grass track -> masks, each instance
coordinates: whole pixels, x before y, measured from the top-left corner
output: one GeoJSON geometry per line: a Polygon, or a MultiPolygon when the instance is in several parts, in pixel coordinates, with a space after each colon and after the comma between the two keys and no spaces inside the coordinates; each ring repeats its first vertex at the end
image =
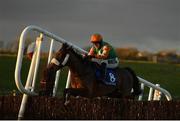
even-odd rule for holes
{"type": "MultiPolygon", "coordinates": [[[[170,64],[158,64],[147,62],[124,61],[122,61],[120,65],[122,67],[128,66],[135,70],[135,71],[138,75],[139,76],[154,83],[159,83],[161,86],[162,87],[166,89],[172,94],[173,98],[178,99],[180,99],[180,65],[170,64]]],[[[0,94],[3,95],[12,91],[13,90],[17,90],[14,79],[14,73],[16,61],[16,56],[0,56],[0,94]]],[[[26,80],[30,63],[30,61],[25,58],[23,59],[22,70],[22,80],[26,80]]],[[[64,68],[61,73],[59,85],[60,86],[58,92],[60,93],[65,86],[65,82],[67,75],[67,68],[64,68]]],[[[38,79],[39,81],[40,76],[42,73],[43,67],[45,67],[45,59],[42,59],[42,63],[40,63],[41,70],[39,70],[38,79]]],[[[40,85],[35,85],[38,86],[40,85]]]]}

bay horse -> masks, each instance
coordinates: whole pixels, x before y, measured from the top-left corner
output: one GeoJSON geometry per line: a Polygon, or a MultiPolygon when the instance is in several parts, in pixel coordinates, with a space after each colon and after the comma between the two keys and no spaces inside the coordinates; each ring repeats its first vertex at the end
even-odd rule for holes
{"type": "Polygon", "coordinates": [[[70,88],[64,90],[64,97],[68,94],[75,96],[81,96],[90,98],[94,97],[98,97],[105,96],[118,98],[129,97],[133,95],[134,97],[139,95],[141,91],[140,92],[140,88],[139,81],[134,72],[131,68],[117,68],[115,69],[118,74],[118,80],[116,86],[108,85],[105,84],[98,81],[95,74],[95,68],[94,68],[96,64],[90,60],[86,58],[83,58],[83,56],[75,51],[72,47],[65,43],[63,43],[61,48],[55,55],[55,56],[51,61],[51,62],[45,70],[44,70],[43,74],[43,78],[40,83],[41,87],[41,91],[42,90],[40,95],[45,95],[52,96],[53,89],[55,78],[56,71],[66,66],[68,66],[71,72],[71,77],[70,88]],[[133,94],[131,91],[133,87],[133,94]]]}

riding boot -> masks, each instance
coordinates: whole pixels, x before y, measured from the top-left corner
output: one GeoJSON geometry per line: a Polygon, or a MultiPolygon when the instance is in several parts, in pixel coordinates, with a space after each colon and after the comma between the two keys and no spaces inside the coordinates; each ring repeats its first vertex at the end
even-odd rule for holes
{"type": "Polygon", "coordinates": [[[102,63],[101,66],[101,80],[105,80],[106,74],[106,63],[102,63]]]}

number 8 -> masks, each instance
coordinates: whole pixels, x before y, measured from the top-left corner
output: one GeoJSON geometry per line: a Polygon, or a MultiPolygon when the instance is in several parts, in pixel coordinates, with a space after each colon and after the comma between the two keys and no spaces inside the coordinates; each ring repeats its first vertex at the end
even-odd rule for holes
{"type": "Polygon", "coordinates": [[[110,73],[109,72],[110,80],[111,82],[115,82],[116,78],[115,79],[114,74],[110,73]]]}

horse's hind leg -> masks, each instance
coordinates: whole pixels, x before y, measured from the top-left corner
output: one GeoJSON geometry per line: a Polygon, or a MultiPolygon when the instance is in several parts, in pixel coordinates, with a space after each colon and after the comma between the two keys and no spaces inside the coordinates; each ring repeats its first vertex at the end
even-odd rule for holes
{"type": "Polygon", "coordinates": [[[127,67],[125,69],[129,71],[133,78],[133,91],[134,89],[133,95],[135,96],[139,96],[137,95],[141,94],[142,91],[141,90],[140,86],[139,81],[135,73],[131,68],[127,67]]]}
{"type": "Polygon", "coordinates": [[[63,95],[64,101],[64,105],[66,105],[70,102],[69,99],[70,96],[74,96],[74,97],[78,96],[87,97],[87,90],[86,90],[82,88],[67,88],[66,90],[65,88],[63,95]]]}
{"type": "Polygon", "coordinates": [[[118,91],[118,89],[106,95],[107,96],[111,98],[122,98],[123,97],[122,93],[118,91]]]}

